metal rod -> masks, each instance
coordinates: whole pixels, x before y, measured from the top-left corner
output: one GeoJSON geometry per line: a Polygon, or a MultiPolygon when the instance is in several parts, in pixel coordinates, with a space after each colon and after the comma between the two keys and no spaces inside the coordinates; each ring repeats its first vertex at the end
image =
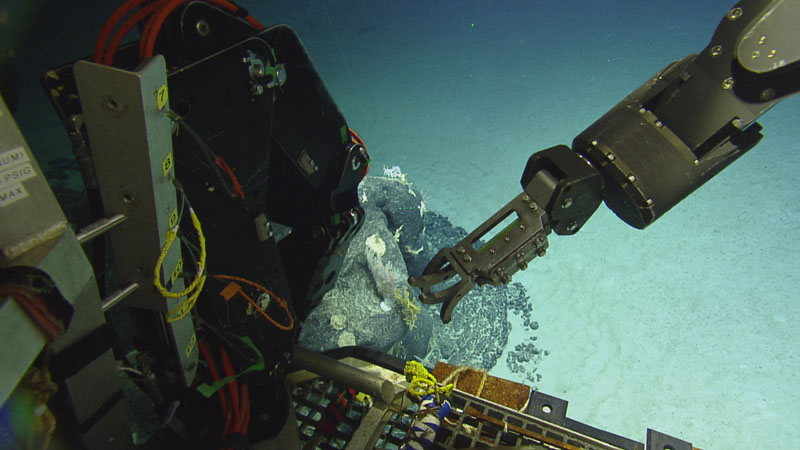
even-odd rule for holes
{"type": "Polygon", "coordinates": [[[108,218],[103,218],[81,229],[78,233],[76,237],[80,244],[83,244],[101,235],[127,219],[123,214],[118,214],[108,218]]]}
{"type": "Polygon", "coordinates": [[[295,346],[293,363],[304,369],[369,395],[376,401],[376,406],[386,406],[392,402],[394,395],[394,386],[390,381],[375,375],[341,362],[333,358],[295,346]]]}
{"type": "Polygon", "coordinates": [[[113,293],[108,297],[102,301],[101,307],[103,312],[105,312],[122,300],[128,296],[139,288],[139,284],[134,282],[130,284],[122,289],[118,290],[113,293]]]}

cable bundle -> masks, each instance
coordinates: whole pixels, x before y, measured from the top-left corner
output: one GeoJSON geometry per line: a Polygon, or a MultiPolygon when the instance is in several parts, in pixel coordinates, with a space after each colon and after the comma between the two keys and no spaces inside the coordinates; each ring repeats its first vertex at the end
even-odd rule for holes
{"type": "MultiPolygon", "coordinates": [[[[177,8],[190,0],[155,0],[130,14],[134,10],[150,0],[128,0],[111,15],[102,28],[96,42],[92,61],[96,63],[112,66],[114,55],[122,40],[133,27],[144,21],[142,33],[139,45],[139,56],[141,60],[152,57],[156,39],[167,17],[177,8]],[[115,31],[112,37],[112,32],[125,16],[128,16],[115,31]],[[110,42],[106,45],[110,37],[110,42]]],[[[241,17],[258,31],[265,28],[244,9],[227,0],[206,0],[206,2],[241,17]]]]}
{"type": "MultiPolygon", "coordinates": [[[[224,423],[221,439],[223,449],[233,449],[240,448],[242,444],[247,444],[245,439],[250,417],[250,402],[248,388],[246,383],[239,384],[234,371],[232,363],[224,346],[220,345],[221,362],[225,377],[232,380],[226,384],[227,389],[223,388],[216,391],[219,397],[224,423]]],[[[201,354],[208,365],[209,372],[215,382],[219,382],[221,378],[213,359],[203,340],[198,342],[201,354]]]]}

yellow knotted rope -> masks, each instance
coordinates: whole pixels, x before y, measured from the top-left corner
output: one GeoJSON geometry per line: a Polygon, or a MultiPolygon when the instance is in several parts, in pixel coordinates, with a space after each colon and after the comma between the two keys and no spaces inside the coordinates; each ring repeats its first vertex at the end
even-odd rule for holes
{"type": "Polygon", "coordinates": [[[173,293],[166,289],[161,282],[161,267],[169,249],[177,236],[178,230],[177,224],[167,231],[166,239],[155,265],[153,283],[158,292],[165,298],[174,299],[180,298],[188,295],[188,297],[174,308],[167,313],[167,322],[174,322],[179,320],[186,316],[195,304],[198,297],[203,288],[206,278],[204,274],[206,259],[206,249],[205,240],[199,220],[193,209],[189,205],[189,211],[194,228],[197,232],[200,250],[200,257],[197,263],[197,272],[193,281],[181,292],[173,293]]]}
{"type": "Polygon", "coordinates": [[[422,364],[416,361],[408,361],[405,366],[404,373],[407,381],[410,383],[408,391],[412,396],[420,398],[432,394],[449,396],[454,388],[454,384],[449,384],[445,386],[437,386],[437,380],[422,364]]]}

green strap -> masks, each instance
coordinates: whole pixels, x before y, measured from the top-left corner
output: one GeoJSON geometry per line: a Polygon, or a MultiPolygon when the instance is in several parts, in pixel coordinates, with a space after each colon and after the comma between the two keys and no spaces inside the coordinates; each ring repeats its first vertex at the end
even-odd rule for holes
{"type": "Polygon", "coordinates": [[[209,398],[215,394],[220,389],[229,383],[235,380],[242,375],[251,372],[264,370],[265,365],[263,356],[249,337],[240,337],[239,339],[248,347],[256,353],[258,357],[258,361],[254,364],[237,374],[223,378],[211,384],[204,383],[198,386],[197,389],[204,397],[209,398]]]}

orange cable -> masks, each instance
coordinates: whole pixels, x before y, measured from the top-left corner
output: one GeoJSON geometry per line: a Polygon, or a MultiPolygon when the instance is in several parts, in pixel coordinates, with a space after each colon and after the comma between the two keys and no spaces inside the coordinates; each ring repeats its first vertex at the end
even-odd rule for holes
{"type": "Polygon", "coordinates": [[[215,164],[229,176],[235,192],[240,198],[244,199],[245,197],[242,187],[239,182],[234,173],[235,169],[231,169],[220,155],[215,158],[215,164]]]}
{"type": "Polygon", "coordinates": [[[289,320],[289,325],[284,325],[280,324],[273,319],[268,315],[263,310],[256,302],[242,291],[240,289],[238,292],[271,323],[276,327],[282,330],[291,330],[294,325],[294,319],[285,300],[270,291],[266,288],[254,282],[240,277],[225,275],[211,275],[215,278],[220,280],[237,281],[246,284],[259,290],[267,294],[278,303],[280,307],[284,310],[289,320]]]}

